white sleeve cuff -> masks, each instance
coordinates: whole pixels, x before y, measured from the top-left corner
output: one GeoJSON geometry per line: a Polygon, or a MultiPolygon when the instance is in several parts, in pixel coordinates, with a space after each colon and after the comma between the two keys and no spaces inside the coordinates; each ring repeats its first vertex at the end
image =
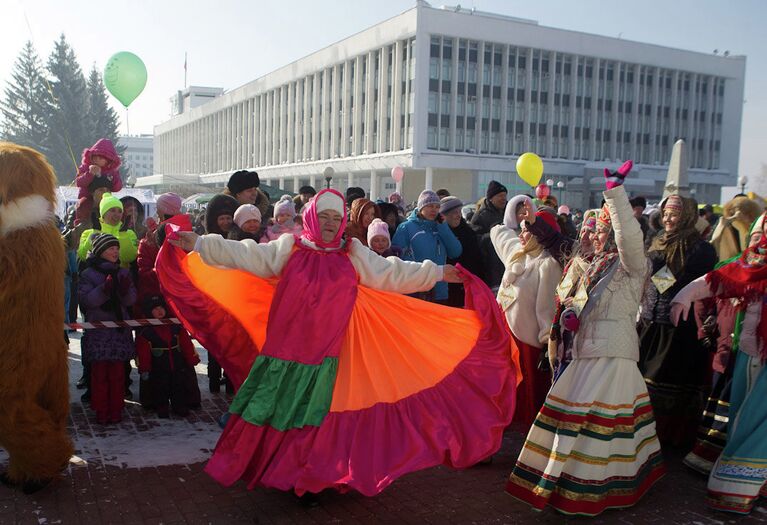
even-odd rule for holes
{"type": "Polygon", "coordinates": [[[202,239],[203,237],[202,236],[198,236],[194,246],[193,251],[198,252],[200,252],[201,248],[202,239]]]}
{"type": "Polygon", "coordinates": [[[442,281],[444,276],[444,266],[439,265],[438,267],[437,265],[437,281],[442,281]]]}

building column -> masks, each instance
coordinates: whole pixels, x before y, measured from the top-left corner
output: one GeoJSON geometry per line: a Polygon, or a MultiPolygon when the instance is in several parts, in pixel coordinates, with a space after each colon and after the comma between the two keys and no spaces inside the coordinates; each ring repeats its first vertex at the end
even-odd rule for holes
{"type": "Polygon", "coordinates": [[[279,188],[283,190],[285,190],[286,182],[285,177],[281,177],[277,180],[279,180],[279,188]]]}
{"type": "Polygon", "coordinates": [[[370,174],[370,195],[369,197],[372,202],[378,199],[378,177],[377,173],[375,169],[371,169],[370,174]]]}
{"type": "Polygon", "coordinates": [[[316,187],[317,181],[317,175],[315,174],[311,174],[309,180],[309,185],[313,187],[316,191],[317,189],[317,185],[316,187]]]}
{"type": "Polygon", "coordinates": [[[296,175],[293,179],[293,191],[294,193],[298,193],[301,186],[300,181],[300,177],[296,175]]]}
{"type": "Polygon", "coordinates": [[[350,187],[354,186],[354,175],[352,172],[348,172],[347,178],[348,176],[347,183],[347,188],[350,187]]]}
{"type": "Polygon", "coordinates": [[[427,167],[426,169],[425,180],[425,187],[424,189],[428,190],[432,190],[433,188],[433,168],[431,167],[427,167]]]}

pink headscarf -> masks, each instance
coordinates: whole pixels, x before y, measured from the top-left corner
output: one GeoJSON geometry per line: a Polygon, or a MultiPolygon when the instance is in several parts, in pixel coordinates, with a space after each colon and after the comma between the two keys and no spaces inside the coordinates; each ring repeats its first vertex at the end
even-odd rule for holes
{"type": "Polygon", "coordinates": [[[346,202],[343,195],[335,189],[323,189],[309,201],[305,207],[303,213],[303,231],[301,238],[309,241],[321,248],[331,249],[340,248],[342,237],[346,228],[347,221],[346,206],[346,202]],[[330,242],[323,242],[317,213],[317,201],[324,193],[330,193],[339,198],[342,202],[344,211],[339,229],[334,239],[330,242]]]}

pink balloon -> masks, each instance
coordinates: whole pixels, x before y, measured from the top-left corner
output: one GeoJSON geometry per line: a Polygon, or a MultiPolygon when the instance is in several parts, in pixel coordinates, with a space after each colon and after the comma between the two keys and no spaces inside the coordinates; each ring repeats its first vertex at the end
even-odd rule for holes
{"type": "Polygon", "coordinates": [[[401,182],[404,176],[404,170],[401,166],[397,166],[391,169],[391,176],[393,180],[397,183],[401,182]]]}
{"type": "Polygon", "coordinates": [[[538,199],[542,200],[549,196],[551,190],[549,186],[543,183],[538,185],[535,189],[535,194],[538,199]]]}

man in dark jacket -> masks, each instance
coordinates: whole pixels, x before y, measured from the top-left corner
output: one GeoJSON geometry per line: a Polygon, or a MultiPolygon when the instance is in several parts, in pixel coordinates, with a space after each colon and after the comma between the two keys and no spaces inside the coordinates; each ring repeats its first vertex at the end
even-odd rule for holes
{"type": "MultiPolygon", "coordinates": [[[[459,263],[472,273],[481,279],[485,279],[484,263],[476,234],[463,218],[461,213],[463,204],[457,197],[451,196],[441,198],[440,213],[443,221],[447,223],[453,233],[462,245],[462,254],[456,259],[448,259],[448,264],[454,265],[459,263]]],[[[449,283],[447,305],[458,307],[464,307],[464,289],[462,283],[449,283]]]]}
{"type": "Polygon", "coordinates": [[[479,241],[480,249],[483,257],[486,262],[486,269],[485,282],[495,291],[500,284],[505,268],[495,251],[490,240],[489,232],[492,227],[502,223],[507,200],[507,188],[500,183],[494,180],[489,183],[485,198],[480,202],[479,207],[471,220],[471,226],[475,233],[480,236],[479,241]]]}

